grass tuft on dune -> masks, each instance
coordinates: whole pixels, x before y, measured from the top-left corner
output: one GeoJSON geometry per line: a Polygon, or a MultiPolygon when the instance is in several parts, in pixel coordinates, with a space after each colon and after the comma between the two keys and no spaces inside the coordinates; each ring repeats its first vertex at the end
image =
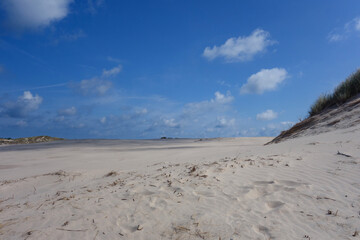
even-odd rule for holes
{"type": "Polygon", "coordinates": [[[331,94],[322,94],[315,102],[311,107],[309,113],[309,117],[316,115],[320,113],[324,110],[330,107],[334,106],[338,106],[344,103],[351,98],[359,94],[360,92],[360,68],[356,72],[351,75],[344,81],[339,84],[331,94]]]}

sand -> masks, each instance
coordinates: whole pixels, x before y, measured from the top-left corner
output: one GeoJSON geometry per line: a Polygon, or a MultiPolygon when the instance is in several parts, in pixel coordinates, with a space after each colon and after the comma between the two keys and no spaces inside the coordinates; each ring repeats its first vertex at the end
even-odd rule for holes
{"type": "Polygon", "coordinates": [[[175,140],[76,140],[27,145],[0,146],[0,239],[217,239],[359,239],[360,223],[360,127],[352,127],[264,146],[272,138],[226,138],[198,140],[191,139],[175,140]]]}

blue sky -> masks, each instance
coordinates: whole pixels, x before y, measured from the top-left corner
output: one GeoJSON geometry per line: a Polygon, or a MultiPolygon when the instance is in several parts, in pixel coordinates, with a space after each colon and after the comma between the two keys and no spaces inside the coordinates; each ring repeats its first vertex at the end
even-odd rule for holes
{"type": "Polygon", "coordinates": [[[183,0],[125,1],[103,0],[2,0],[0,7],[0,137],[16,137],[40,135],[48,135],[69,138],[158,138],[162,136],[175,137],[217,137],[274,136],[307,115],[308,109],[320,94],[331,91],[336,85],[359,67],[360,39],[360,2],[356,0],[339,1],[331,0],[310,1],[266,0],[239,1],[183,0]]]}

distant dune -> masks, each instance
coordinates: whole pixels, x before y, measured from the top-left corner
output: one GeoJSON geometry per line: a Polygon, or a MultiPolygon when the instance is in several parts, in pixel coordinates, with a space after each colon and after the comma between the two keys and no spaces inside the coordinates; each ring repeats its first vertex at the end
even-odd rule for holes
{"type": "Polygon", "coordinates": [[[46,136],[36,136],[34,137],[29,137],[13,139],[9,138],[0,138],[0,145],[7,144],[27,144],[34,143],[49,142],[63,140],[65,139],[61,138],[46,136]]]}

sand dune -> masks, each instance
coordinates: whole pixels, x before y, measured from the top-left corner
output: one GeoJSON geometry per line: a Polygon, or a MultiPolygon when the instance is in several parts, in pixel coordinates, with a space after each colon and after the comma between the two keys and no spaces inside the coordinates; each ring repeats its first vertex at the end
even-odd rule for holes
{"type": "Polygon", "coordinates": [[[360,157],[359,126],[321,134],[294,139],[278,144],[263,146],[270,138],[249,138],[213,139],[204,141],[190,140],[93,140],[56,142],[33,145],[0,146],[0,175],[2,181],[0,185],[0,239],[235,239],[357,239],[360,228],[360,157]],[[338,155],[338,151],[350,156],[338,155]]]}

